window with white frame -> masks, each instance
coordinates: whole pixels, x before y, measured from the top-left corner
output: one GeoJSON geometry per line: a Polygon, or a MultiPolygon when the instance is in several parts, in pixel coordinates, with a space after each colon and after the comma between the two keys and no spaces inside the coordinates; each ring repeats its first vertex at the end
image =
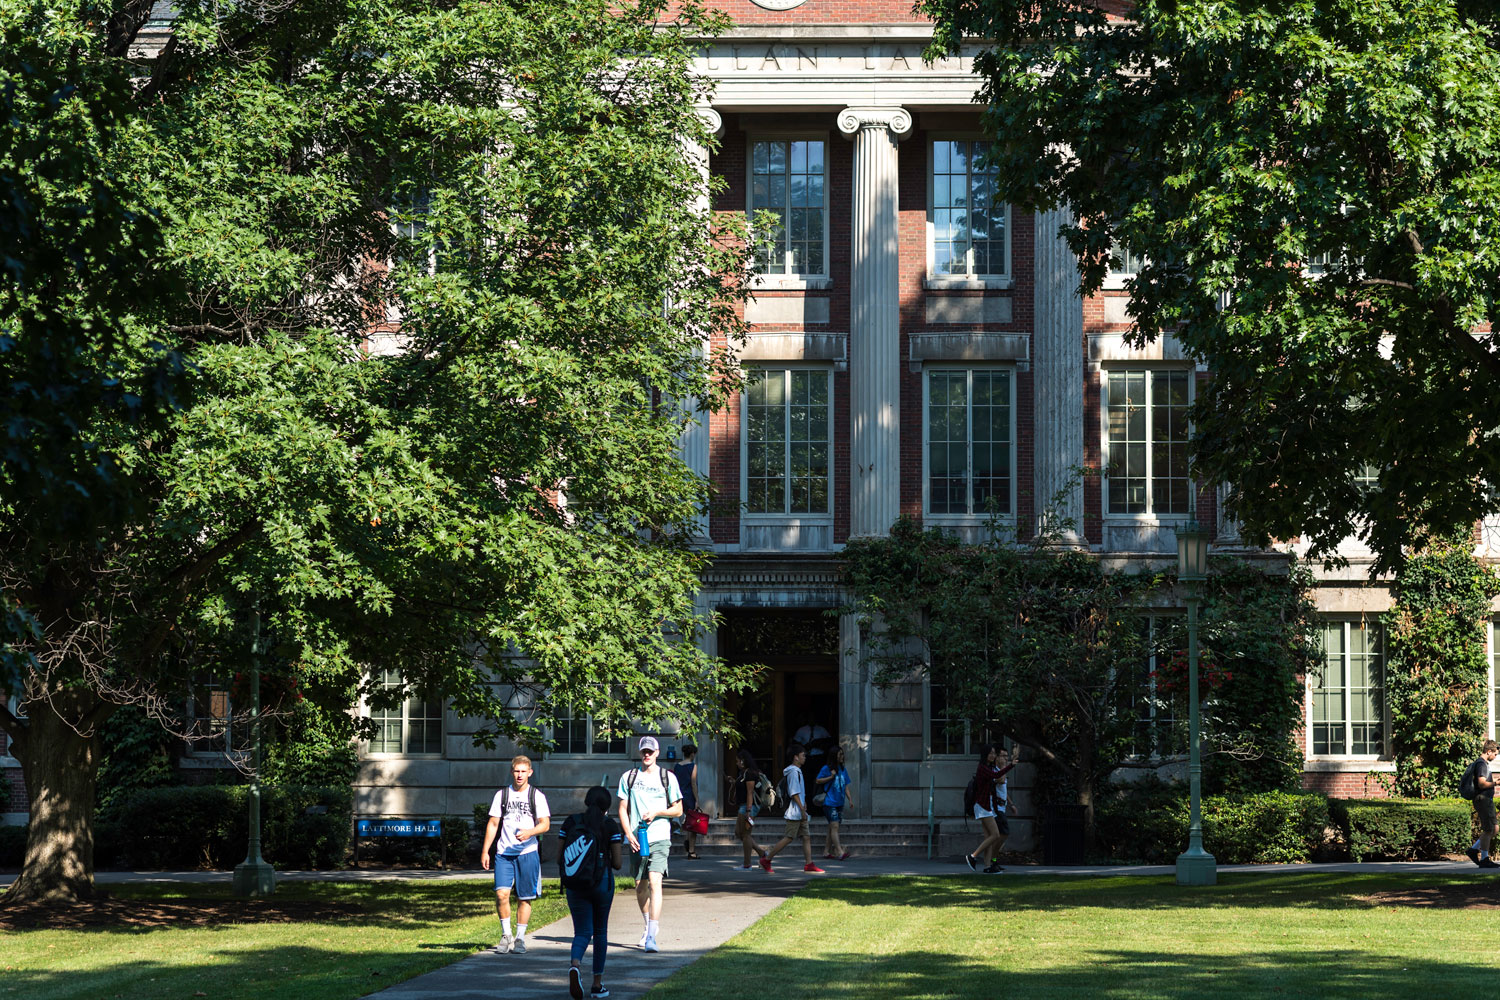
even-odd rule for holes
{"type": "Polygon", "coordinates": [[[1188,467],[1189,420],[1191,373],[1186,369],[1112,370],[1105,373],[1106,458],[1105,463],[1105,509],[1107,514],[1133,514],[1180,515],[1189,513],[1191,490],[1188,467]]]}
{"type": "MultiPolygon", "coordinates": [[[[6,700],[6,706],[13,717],[23,722],[27,717],[23,709],[21,696],[8,696],[6,700]]],[[[11,758],[12,756],[9,736],[4,732],[0,730],[0,758],[11,758]]]]}
{"type": "Polygon", "coordinates": [[[828,369],[766,369],[745,389],[745,501],[748,514],[823,515],[830,514],[831,374],[828,369]]]}
{"type": "Polygon", "coordinates": [[[990,742],[1000,742],[993,735],[989,727],[976,727],[969,721],[953,714],[948,702],[946,685],[930,680],[927,685],[928,749],[929,755],[966,755],[977,754],[981,746],[990,742]]]}
{"type": "Polygon", "coordinates": [[[997,201],[998,169],[986,160],[990,144],[984,141],[965,139],[938,139],[931,143],[931,272],[934,277],[977,278],[1009,275],[1008,242],[1009,205],[997,201]]]}
{"type": "Polygon", "coordinates": [[[1107,284],[1122,285],[1125,280],[1140,273],[1145,264],[1145,258],[1123,244],[1117,244],[1112,251],[1109,260],[1107,284]]]}
{"type": "Polygon", "coordinates": [[[618,726],[608,727],[598,723],[584,706],[564,706],[559,713],[556,727],[552,730],[553,740],[552,753],[560,755],[624,755],[627,750],[627,737],[624,729],[618,726]]]}
{"type": "Polygon", "coordinates": [[[749,209],[752,225],[765,212],[777,216],[770,229],[757,228],[754,239],[756,272],[767,275],[826,276],[827,198],[825,142],[818,139],[761,139],[751,141],[749,209]]]}
{"type": "Polygon", "coordinates": [[[1129,700],[1134,722],[1131,744],[1131,755],[1143,758],[1157,758],[1182,755],[1188,753],[1188,734],[1175,708],[1183,701],[1186,693],[1172,690],[1164,668],[1176,654],[1174,638],[1181,636],[1179,618],[1175,629],[1171,618],[1148,616],[1141,621],[1146,654],[1124,691],[1129,700]]]}
{"type": "Polygon", "coordinates": [[[942,515],[1008,514],[1012,512],[1013,452],[1013,377],[1009,369],[929,369],[926,373],[926,485],[928,514],[942,515]]]}
{"type": "MultiPolygon", "coordinates": [[[[390,707],[371,709],[370,715],[375,731],[367,746],[367,752],[375,754],[438,755],[442,754],[443,726],[443,704],[440,698],[424,697],[409,690],[399,703],[390,707]]],[[[403,688],[403,678],[398,668],[383,668],[377,686],[388,691],[403,688]]]]}
{"type": "Polygon", "coordinates": [[[194,681],[188,707],[189,721],[188,751],[192,753],[218,753],[249,750],[251,743],[252,714],[246,706],[236,704],[233,679],[221,674],[207,674],[199,677],[194,681]]]}
{"type": "Polygon", "coordinates": [[[1363,619],[1356,621],[1327,621],[1322,626],[1323,664],[1309,679],[1310,699],[1308,734],[1308,753],[1312,756],[1334,756],[1372,757],[1386,754],[1387,727],[1385,721],[1383,628],[1376,622],[1363,619]]]}

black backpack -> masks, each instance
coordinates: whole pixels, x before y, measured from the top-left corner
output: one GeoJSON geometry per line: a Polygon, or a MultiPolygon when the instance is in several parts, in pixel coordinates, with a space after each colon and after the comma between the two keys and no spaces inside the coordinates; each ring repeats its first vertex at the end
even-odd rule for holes
{"type": "Polygon", "coordinates": [[[561,850],[559,854],[560,880],[563,887],[578,890],[590,890],[603,878],[607,864],[604,853],[608,846],[596,839],[588,827],[582,814],[576,814],[569,817],[564,826],[561,850]]]}
{"type": "Polygon", "coordinates": [[[970,778],[963,794],[963,802],[965,813],[965,817],[972,817],[977,800],[977,775],[970,778]]]}
{"type": "Polygon", "coordinates": [[[1478,792],[1475,766],[1471,765],[1464,773],[1461,779],[1459,787],[1459,793],[1464,799],[1473,800],[1478,792]]]}

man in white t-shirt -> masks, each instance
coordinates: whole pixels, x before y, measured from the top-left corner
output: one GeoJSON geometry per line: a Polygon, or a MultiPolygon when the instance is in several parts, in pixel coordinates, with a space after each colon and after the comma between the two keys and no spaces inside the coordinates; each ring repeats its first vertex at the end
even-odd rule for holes
{"type": "Polygon", "coordinates": [[[824,873],[813,861],[805,785],[802,768],[807,758],[806,747],[794,742],[788,747],[787,756],[789,763],[784,770],[783,777],[788,802],[784,816],[786,823],[783,837],[760,857],[760,865],[768,872],[772,872],[771,862],[775,855],[800,836],[805,860],[804,871],[810,873],[824,873]]]}
{"type": "Polygon", "coordinates": [[[481,856],[482,867],[491,869],[491,846],[496,850],[493,861],[497,912],[501,923],[502,937],[495,950],[502,953],[513,951],[518,954],[526,953],[525,937],[533,901],[540,896],[541,876],[538,838],[550,830],[550,810],[545,795],[530,785],[532,767],[529,757],[518,755],[511,762],[513,785],[497,792],[492,800],[481,856]],[[516,933],[512,937],[509,895],[513,885],[519,900],[516,933]]]}
{"type": "Polygon", "coordinates": [[[681,816],[683,811],[682,796],[674,773],[658,766],[659,744],[655,737],[643,736],[639,742],[641,766],[622,773],[617,791],[619,799],[618,816],[626,841],[635,855],[636,894],[646,927],[639,946],[647,952],[658,952],[657,935],[662,905],[662,880],[667,872],[671,830],[670,819],[681,816]]]}

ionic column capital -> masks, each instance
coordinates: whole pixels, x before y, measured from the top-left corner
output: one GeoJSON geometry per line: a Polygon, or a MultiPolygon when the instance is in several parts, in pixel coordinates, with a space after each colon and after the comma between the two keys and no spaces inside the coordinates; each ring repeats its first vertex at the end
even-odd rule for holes
{"type": "Polygon", "coordinates": [[[724,128],[723,119],[719,112],[710,107],[698,107],[694,110],[704,124],[707,130],[716,137],[722,135],[724,128]]]}
{"type": "Polygon", "coordinates": [[[848,137],[852,138],[864,129],[887,129],[898,141],[909,134],[913,126],[912,116],[906,109],[899,107],[848,107],[837,116],[837,123],[840,131],[848,137]]]}

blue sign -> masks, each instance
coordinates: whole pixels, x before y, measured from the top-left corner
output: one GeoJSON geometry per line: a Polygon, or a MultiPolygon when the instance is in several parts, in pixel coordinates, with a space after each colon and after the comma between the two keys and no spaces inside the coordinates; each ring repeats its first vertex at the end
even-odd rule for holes
{"type": "Polygon", "coordinates": [[[359,820],[357,829],[359,837],[441,837],[441,820],[381,819],[376,820],[359,820]]]}

